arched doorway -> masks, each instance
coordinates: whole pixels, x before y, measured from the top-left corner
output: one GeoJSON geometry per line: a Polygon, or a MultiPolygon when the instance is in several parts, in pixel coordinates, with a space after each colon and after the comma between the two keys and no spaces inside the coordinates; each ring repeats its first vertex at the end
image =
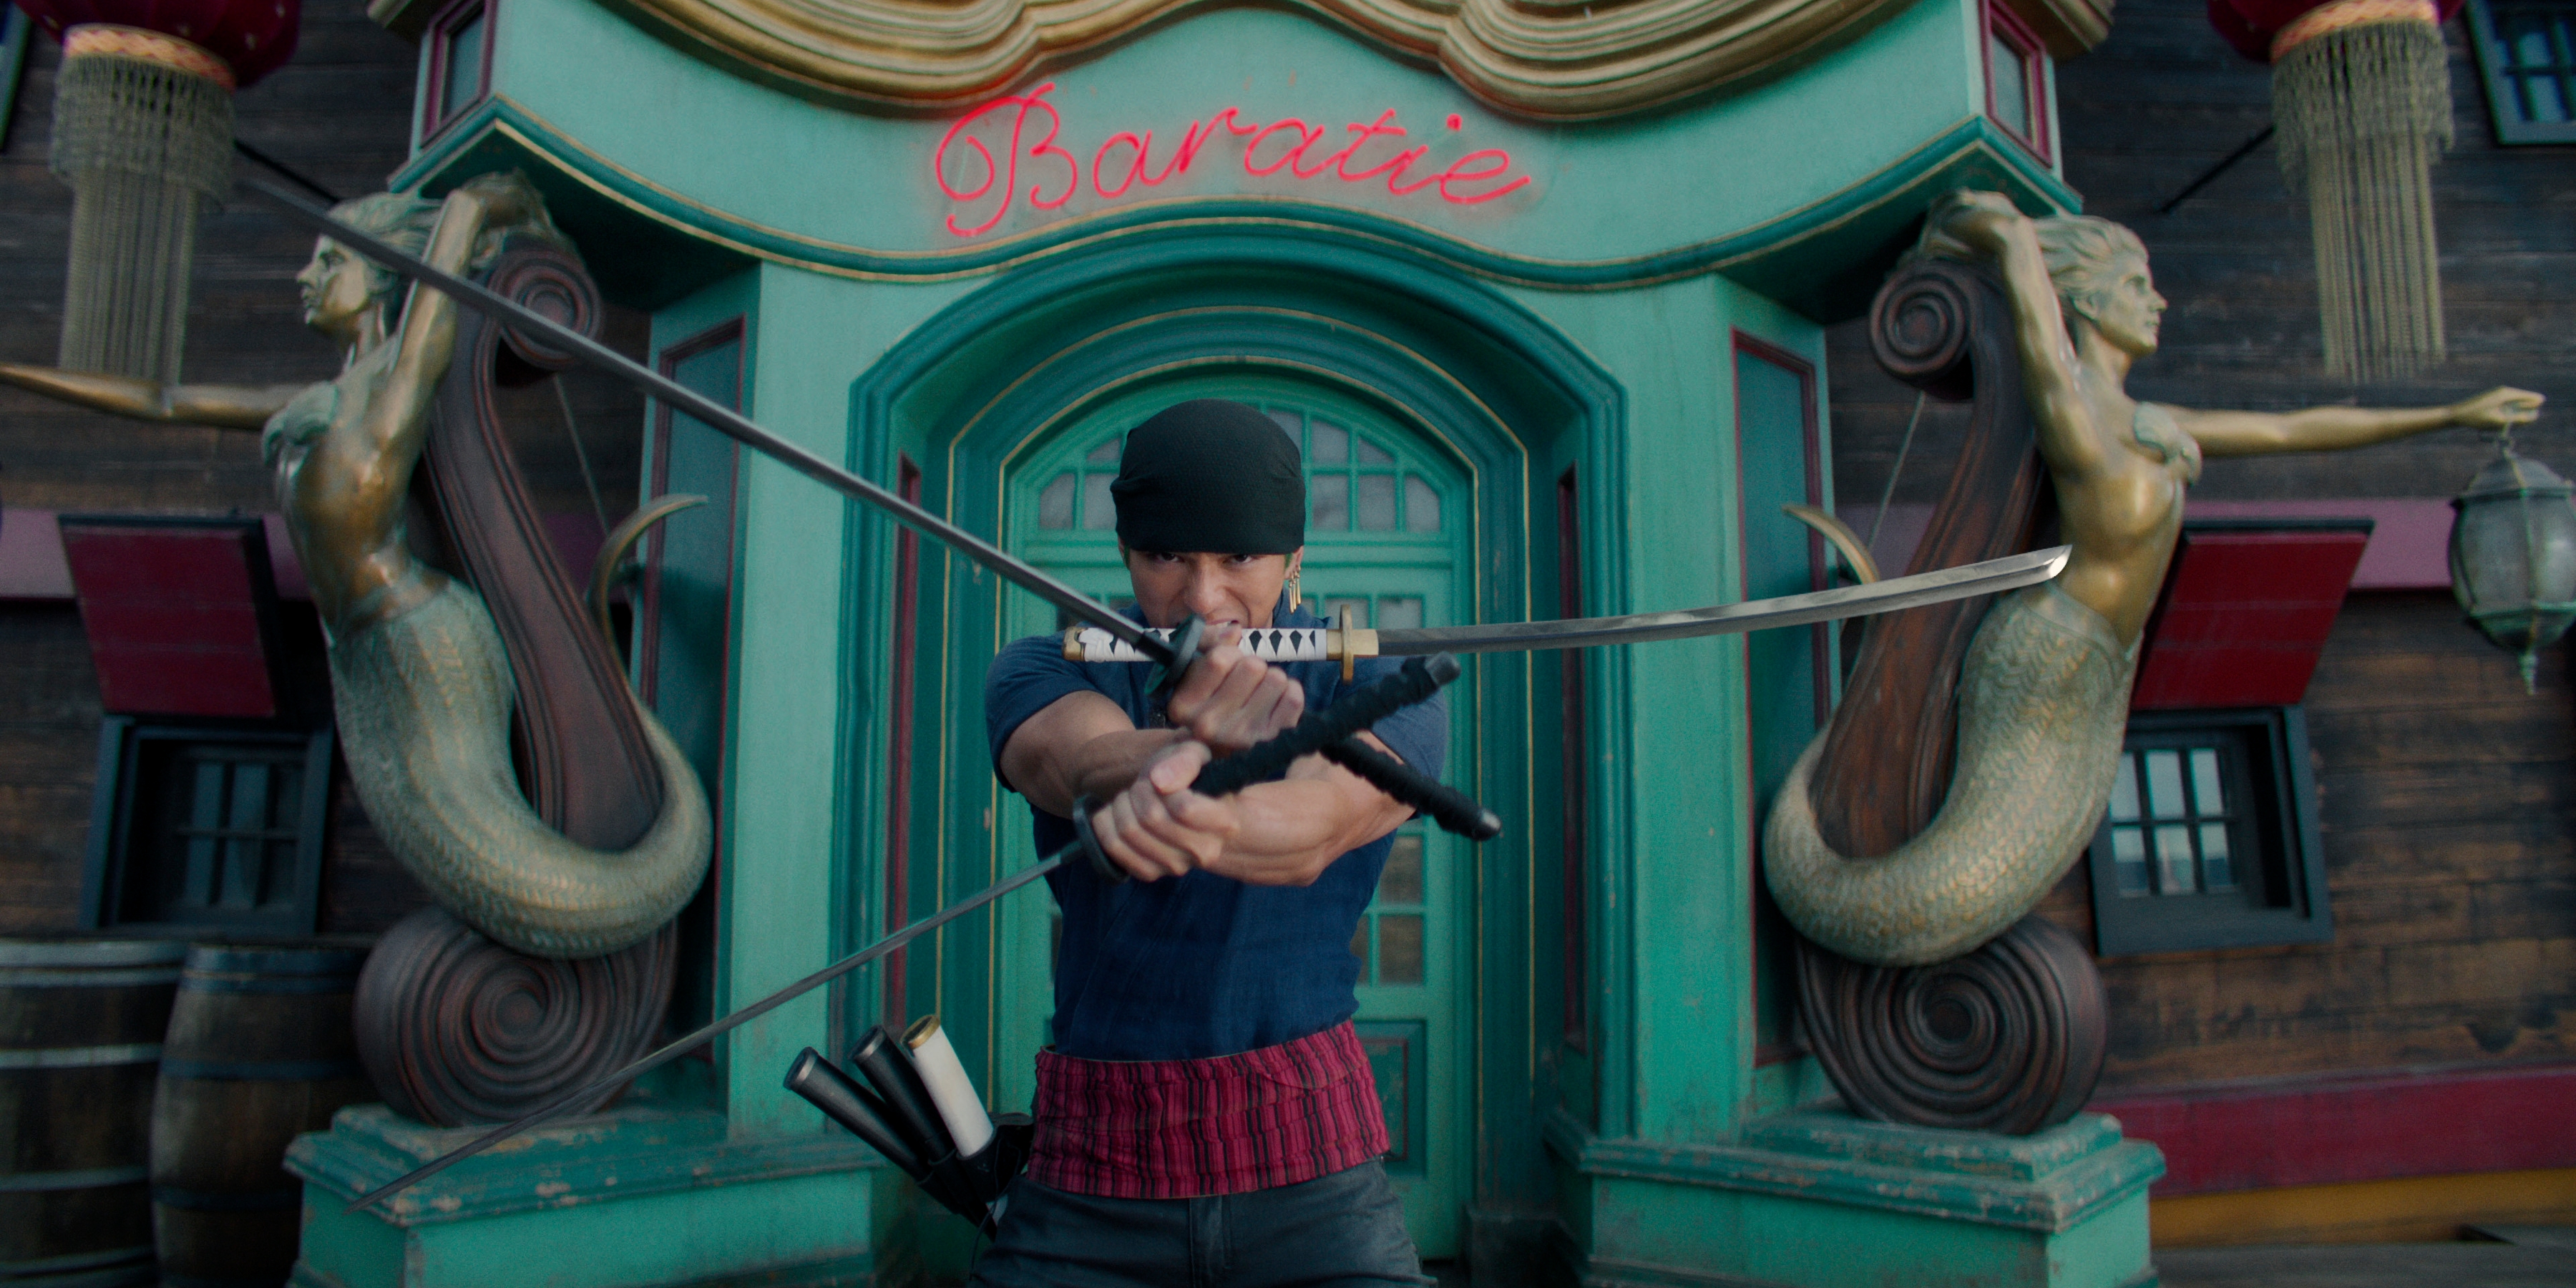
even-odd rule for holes
{"type": "MultiPolygon", "coordinates": [[[[1117,549],[1110,489],[1125,431],[1165,406],[1192,398],[1225,396],[1270,414],[1302,449],[1310,492],[1304,588],[1309,608],[1333,617],[1345,606],[1366,626],[1399,627],[1454,623],[1472,594],[1471,474],[1408,412],[1310,378],[1251,368],[1148,381],[1070,410],[1006,463],[1005,544],[1097,597],[1124,603],[1130,587],[1117,549]]],[[[1357,1028],[1371,1059],[1390,1133],[1389,1172],[1404,1198],[1416,1242],[1431,1256],[1453,1254],[1466,1179],[1465,1121],[1470,911],[1472,848],[1417,819],[1401,827],[1376,895],[1350,946],[1361,963],[1357,1028]]],[[[1043,1044],[1051,1005],[1054,909],[1046,900],[1027,900],[1013,914],[998,975],[1001,1062],[1022,1064],[1043,1044]]],[[[1006,638],[1061,629],[1058,611],[1029,595],[1007,595],[1006,638]]],[[[1476,703],[1450,704],[1451,759],[1475,745],[1476,703]]],[[[1003,829],[1005,870],[1037,858],[1024,828],[1003,829]]]]}
{"type": "MultiPolygon", "coordinates": [[[[1528,620],[1559,605],[1558,484],[1579,464],[1588,548],[1616,549],[1624,539],[1625,396],[1589,358],[1520,304],[1379,236],[1213,224],[1085,245],[969,292],[909,332],[853,385],[854,466],[893,486],[917,479],[925,504],[951,521],[1024,550],[1089,591],[1125,594],[1109,530],[1085,527],[1085,501],[1116,467],[1106,441],[1171,400],[1215,392],[1295,413],[1313,470],[1339,474],[1339,520],[1312,534],[1316,598],[1363,598],[1382,623],[1420,599],[1426,621],[1528,620]],[[1355,434],[1338,463],[1314,439],[1315,419],[1355,434]],[[1426,518],[1408,471],[1437,497],[1438,533],[1406,531],[1426,518]]],[[[1552,1181],[1530,1110],[1612,1081],[1563,1040],[1561,963],[1588,946],[1559,935],[1558,669],[1513,653],[1474,656],[1448,696],[1457,724],[1444,777],[1503,816],[1504,836],[1475,848],[1427,836],[1421,904],[1382,897],[1367,929],[1373,988],[1418,990],[1362,995],[1369,1023],[1418,1024],[1421,1044],[1404,1043],[1406,1137],[1425,1144],[1413,1222],[1427,1255],[1458,1249],[1461,1206],[1470,1225],[1544,1205],[1552,1181]],[[1407,979],[1413,915],[1423,917],[1422,984],[1407,979]],[[1431,1198],[1435,1163],[1450,1195],[1431,1198]],[[1440,1006],[1452,1037],[1434,1038],[1440,1006]]],[[[864,521],[851,531],[857,573],[845,596],[865,702],[852,724],[845,815],[845,940],[930,913],[1028,861],[1026,805],[993,778],[979,697],[984,670],[1008,639],[1053,628],[1055,616],[968,562],[924,542],[910,575],[891,525],[864,521]],[[913,589],[918,621],[885,610],[913,589]]],[[[1040,893],[947,926],[908,949],[903,1011],[940,1011],[966,1065],[997,1109],[1031,1105],[1034,1048],[1050,1005],[1050,902],[1040,893]]],[[[1625,659],[1612,654],[1591,673],[1585,724],[1608,729],[1626,717],[1625,659]]],[[[1607,789],[1590,797],[1598,838],[1618,835],[1624,795],[1607,789]]],[[[1616,561],[1584,580],[1586,602],[1625,603],[1616,561]]],[[[879,991],[845,989],[836,1022],[873,1023],[879,991]]],[[[1562,879],[1610,883],[1617,871],[1585,862],[1562,879]]],[[[1586,776],[1619,783],[1619,762],[1605,757],[1586,776]]]]}

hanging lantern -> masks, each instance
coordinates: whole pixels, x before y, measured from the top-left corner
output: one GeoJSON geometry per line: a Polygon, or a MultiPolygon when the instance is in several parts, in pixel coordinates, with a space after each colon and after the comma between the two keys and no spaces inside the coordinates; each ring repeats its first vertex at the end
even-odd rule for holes
{"type": "Polygon", "coordinates": [[[2576,619],[2576,489],[2544,464],[2514,454],[2508,435],[2499,435],[2499,456],[2485,465],[2453,503],[2457,512],[2450,540],[2450,564],[2454,593],[2473,624],[2500,646],[2519,653],[2521,674],[2528,692],[2535,689],[2537,651],[2556,641],[2576,619]]]}
{"type": "Polygon", "coordinates": [[[2244,55],[2274,66],[2273,105],[2282,169],[2291,189],[2309,201],[2328,371],[2358,380],[2406,375],[2444,357],[2444,342],[2429,166],[2453,140],[2447,52],[2439,25],[2459,9],[2457,0],[2208,0],[2209,22],[2244,55]]]}
{"type": "Polygon", "coordinates": [[[226,194],[231,178],[232,93],[287,61],[294,49],[300,0],[22,0],[21,7],[65,48],[57,83],[50,169],[75,192],[59,364],[67,369],[104,372],[156,381],[178,380],[197,217],[226,194]]]}

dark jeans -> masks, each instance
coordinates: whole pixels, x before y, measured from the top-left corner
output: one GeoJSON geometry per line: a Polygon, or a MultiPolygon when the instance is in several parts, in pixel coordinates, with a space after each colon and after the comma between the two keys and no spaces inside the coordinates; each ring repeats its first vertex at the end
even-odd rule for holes
{"type": "Polygon", "coordinates": [[[1012,1182],[996,1240],[969,1275],[969,1288],[1108,1288],[1141,1284],[1153,1288],[1374,1288],[1385,1285],[1427,1285],[1396,1194],[1379,1162],[1373,1161],[1304,1183],[1241,1194],[1169,1200],[1114,1199],[1073,1194],[1043,1186],[1024,1175],[1012,1182]]]}

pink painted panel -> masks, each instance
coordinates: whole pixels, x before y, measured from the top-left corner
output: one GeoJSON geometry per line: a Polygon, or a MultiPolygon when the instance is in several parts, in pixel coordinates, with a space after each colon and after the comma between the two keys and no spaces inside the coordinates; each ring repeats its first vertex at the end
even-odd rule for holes
{"type": "Polygon", "coordinates": [[[2576,1065],[2511,1069],[2415,1070],[2188,1087],[2098,1101],[2086,1108],[2118,1117],[2126,1136],[2155,1142],[2165,1154],[2168,1171],[2153,1189],[2156,1197],[2419,1176],[2576,1167],[2576,1065]]]}
{"type": "MultiPolygon", "coordinates": [[[[54,511],[7,506],[0,510],[0,600],[71,600],[75,593],[54,511]]],[[[551,539],[576,586],[586,586],[592,564],[605,540],[595,516],[576,513],[562,513],[543,516],[551,539]]],[[[280,600],[304,601],[310,598],[310,588],[292,548],[282,515],[263,515],[274,580],[280,600]]],[[[611,597],[622,602],[626,594],[622,587],[611,597]]]]}
{"type": "MultiPolygon", "coordinates": [[[[2186,513],[2189,518],[2372,518],[2376,525],[2350,585],[2356,590],[2448,589],[2447,541],[2453,514],[2448,499],[2419,497],[2240,501],[2190,499],[2186,513]]],[[[1900,502],[1890,506],[1871,551],[1880,568],[1893,575],[1905,569],[1931,518],[1931,505],[1900,502]]],[[[1844,506],[1840,512],[1845,521],[1866,537],[1878,512],[1875,503],[1844,506]]]]}

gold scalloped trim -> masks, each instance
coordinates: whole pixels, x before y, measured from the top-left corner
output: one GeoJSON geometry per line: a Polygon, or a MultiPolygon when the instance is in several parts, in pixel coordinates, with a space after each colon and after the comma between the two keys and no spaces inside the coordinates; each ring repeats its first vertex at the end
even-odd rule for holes
{"type": "Polygon", "coordinates": [[[235,76],[229,64],[215,54],[186,40],[147,30],[110,24],[83,24],[66,29],[61,40],[65,57],[109,55],[133,58],[214,81],[227,91],[236,89],[235,76]]]}
{"type": "MultiPolygon", "coordinates": [[[[1287,0],[1402,56],[1434,62],[1477,97],[1508,112],[1556,120],[1598,117],[1652,106],[1761,71],[1846,31],[1907,6],[1909,0],[1561,0],[1287,0]]],[[[1212,7],[1224,0],[972,0],[954,5],[882,0],[624,0],[624,4],[736,62],[829,95],[920,108],[961,105],[991,94],[1034,71],[1186,11],[1212,7]]]]}
{"type": "Polygon", "coordinates": [[[2333,0],[2301,15],[2275,35],[2269,51],[2275,62],[2291,50],[2311,40],[2350,27],[2385,22],[2418,22],[2431,26],[2439,26],[2439,12],[2431,0],[2333,0]]]}

